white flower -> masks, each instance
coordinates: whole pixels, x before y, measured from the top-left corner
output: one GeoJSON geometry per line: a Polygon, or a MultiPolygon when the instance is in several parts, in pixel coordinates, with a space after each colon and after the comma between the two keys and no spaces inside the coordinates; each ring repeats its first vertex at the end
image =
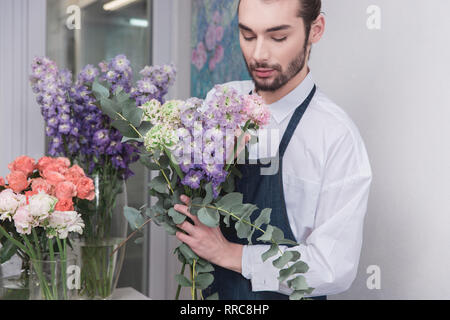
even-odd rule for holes
{"type": "Polygon", "coordinates": [[[48,238],[52,238],[57,235],[59,239],[64,239],[68,237],[68,232],[76,232],[82,234],[85,226],[80,214],[74,211],[69,211],[63,212],[59,211],[55,211],[50,215],[49,222],[47,229],[49,229],[47,233],[48,238]]]}
{"type": "Polygon", "coordinates": [[[38,221],[42,221],[48,218],[50,213],[54,210],[54,208],[58,201],[56,197],[51,196],[42,191],[40,191],[37,195],[33,195],[33,196],[29,198],[29,210],[34,219],[38,221]]]}
{"type": "Polygon", "coordinates": [[[30,213],[28,206],[23,206],[18,209],[15,214],[13,218],[16,229],[19,234],[27,234],[27,235],[31,234],[31,229],[36,226],[35,225],[33,219],[33,218],[30,213]]]}
{"type": "Polygon", "coordinates": [[[7,218],[10,222],[12,217],[15,214],[17,209],[22,205],[26,204],[26,197],[23,195],[19,195],[15,193],[10,189],[6,189],[0,193],[0,221],[5,221],[7,218]]]}

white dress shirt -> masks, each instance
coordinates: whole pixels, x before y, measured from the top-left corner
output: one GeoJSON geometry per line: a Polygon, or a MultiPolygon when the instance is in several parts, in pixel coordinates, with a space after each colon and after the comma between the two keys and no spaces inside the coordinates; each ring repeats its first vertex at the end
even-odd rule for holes
{"type": "MultiPolygon", "coordinates": [[[[317,87],[316,93],[304,114],[286,150],[283,160],[283,183],[287,213],[293,234],[300,245],[288,249],[300,251],[301,260],[308,264],[309,270],[304,275],[309,286],[315,288],[310,296],[331,295],[345,291],[350,287],[356,276],[361,251],[363,224],[366,211],[372,174],[366,149],[357,127],[346,113],[334,103],[317,87]]],[[[281,283],[277,279],[279,270],[271,264],[279,255],[262,262],[261,255],[269,249],[269,245],[248,245],[243,248],[242,267],[242,275],[251,281],[253,291],[274,291],[289,295],[292,291],[285,282],[281,283]]],[[[280,100],[270,105],[271,120],[267,130],[278,130],[280,141],[296,108],[303,102],[312,90],[314,83],[310,72],[300,85],[280,100]]],[[[235,81],[227,83],[244,95],[255,89],[253,81],[235,81]]],[[[258,155],[263,159],[265,151],[274,156],[275,150],[265,150],[265,146],[258,146],[258,155]]],[[[250,153],[254,155],[255,147],[251,147],[250,153]]],[[[214,88],[208,95],[207,99],[214,92],[214,88]]],[[[283,252],[287,246],[280,246],[283,252]]]]}

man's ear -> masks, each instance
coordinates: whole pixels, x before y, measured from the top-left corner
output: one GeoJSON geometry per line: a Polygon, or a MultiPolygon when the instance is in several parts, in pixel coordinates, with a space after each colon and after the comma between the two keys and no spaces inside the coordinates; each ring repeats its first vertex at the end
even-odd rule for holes
{"type": "Polygon", "coordinates": [[[312,23],[310,35],[310,40],[309,40],[311,44],[314,44],[320,41],[325,31],[325,24],[326,26],[325,18],[321,13],[318,18],[312,23]]]}

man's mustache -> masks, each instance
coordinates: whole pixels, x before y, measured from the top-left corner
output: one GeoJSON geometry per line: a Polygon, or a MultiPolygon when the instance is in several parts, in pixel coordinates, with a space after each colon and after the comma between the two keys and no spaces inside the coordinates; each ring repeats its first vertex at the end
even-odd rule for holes
{"type": "Polygon", "coordinates": [[[256,69],[272,69],[277,71],[281,71],[281,66],[279,65],[270,66],[267,64],[252,64],[254,65],[250,65],[250,68],[253,72],[256,69]]]}

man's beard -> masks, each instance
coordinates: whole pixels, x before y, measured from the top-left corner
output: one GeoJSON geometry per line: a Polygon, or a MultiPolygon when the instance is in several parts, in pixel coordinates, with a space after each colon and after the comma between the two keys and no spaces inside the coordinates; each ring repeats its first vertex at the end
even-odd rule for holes
{"type": "MultiPolygon", "coordinates": [[[[264,63],[260,64],[256,63],[255,65],[249,66],[247,62],[246,63],[247,69],[255,84],[256,91],[266,91],[273,92],[278,90],[284,86],[301,71],[304,67],[306,62],[307,48],[306,42],[303,49],[295,59],[289,63],[287,70],[284,72],[282,72],[282,68],[279,64],[271,66],[264,63]],[[277,77],[270,83],[259,82],[253,75],[253,71],[259,68],[272,69],[280,72],[279,76],[277,77]]],[[[245,56],[244,59],[245,62],[245,56]]]]}

